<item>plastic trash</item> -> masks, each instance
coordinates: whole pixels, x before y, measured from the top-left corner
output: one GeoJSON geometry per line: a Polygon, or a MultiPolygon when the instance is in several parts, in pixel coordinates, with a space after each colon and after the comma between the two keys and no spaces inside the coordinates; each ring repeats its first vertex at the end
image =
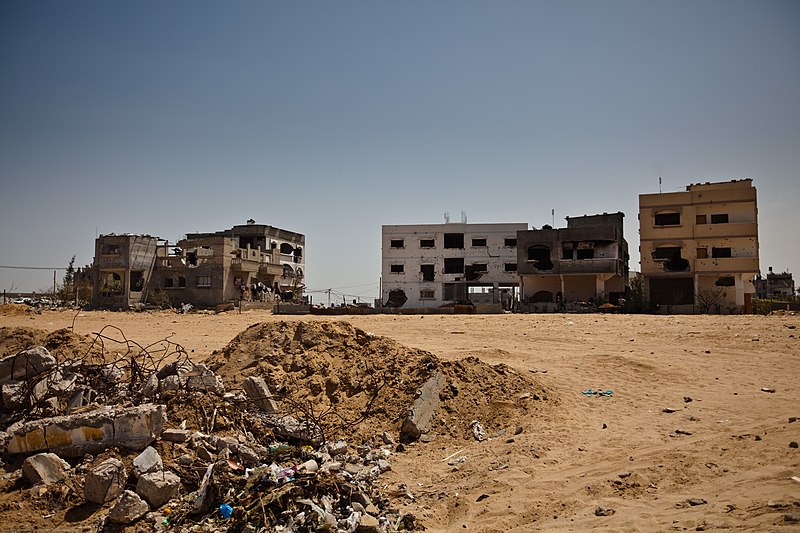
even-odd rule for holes
{"type": "Polygon", "coordinates": [[[233,508],[228,504],[221,504],[219,507],[220,513],[224,519],[230,518],[231,514],[232,516],[233,508]]]}

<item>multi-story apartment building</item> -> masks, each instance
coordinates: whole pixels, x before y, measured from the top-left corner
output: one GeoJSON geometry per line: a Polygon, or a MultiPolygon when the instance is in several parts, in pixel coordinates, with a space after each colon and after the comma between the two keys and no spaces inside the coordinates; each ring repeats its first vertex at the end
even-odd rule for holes
{"type": "Polygon", "coordinates": [[[517,264],[517,231],[528,229],[525,223],[475,224],[459,223],[408,225],[382,225],[382,302],[390,306],[419,307],[437,307],[444,304],[475,303],[491,303],[509,305],[515,296],[518,285],[517,264]]]}
{"type": "Polygon", "coordinates": [[[790,272],[774,273],[772,267],[769,267],[768,273],[764,278],[760,275],[756,276],[755,284],[756,288],[756,293],[759,298],[771,298],[775,297],[782,298],[790,298],[795,296],[795,286],[792,274],[790,272]]]}
{"type": "Polygon", "coordinates": [[[575,302],[597,302],[604,301],[616,304],[628,285],[628,245],[623,236],[623,212],[567,217],[567,227],[556,229],[548,226],[537,230],[523,230],[517,232],[517,261],[521,287],[521,310],[551,311],[575,302]]]}
{"type": "Polygon", "coordinates": [[[686,187],[686,191],[639,195],[639,208],[641,269],[645,298],[661,309],[679,312],[750,312],[750,299],[755,290],[753,282],[759,271],[759,255],[756,191],[750,178],[726,182],[693,184],[686,187]]]}
{"type": "Polygon", "coordinates": [[[247,224],[216,232],[187,234],[185,238],[172,245],[160,238],[143,235],[102,235],[97,238],[93,269],[94,275],[93,305],[99,307],[122,308],[166,298],[174,305],[187,303],[204,308],[242,299],[272,302],[274,295],[292,293],[296,299],[303,292],[305,236],[301,234],[257,223],[251,220],[247,224]],[[271,290],[254,294],[250,289],[259,284],[271,290]]]}

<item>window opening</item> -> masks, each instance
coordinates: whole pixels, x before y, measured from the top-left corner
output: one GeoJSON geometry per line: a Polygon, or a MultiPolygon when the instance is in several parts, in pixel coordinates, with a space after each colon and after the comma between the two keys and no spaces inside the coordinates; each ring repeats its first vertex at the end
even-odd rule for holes
{"type": "Polygon", "coordinates": [[[505,263],[504,268],[506,272],[516,272],[517,270],[517,263],[505,263]]]}
{"type": "Polygon", "coordinates": [[[435,246],[435,240],[433,239],[420,239],[420,248],[434,248],[435,246]]]}
{"type": "Polygon", "coordinates": [[[515,238],[508,237],[504,239],[504,246],[509,247],[515,247],[517,244],[517,239],[515,238]]]}
{"type": "Polygon", "coordinates": [[[528,248],[528,261],[533,262],[533,267],[537,270],[553,270],[553,264],[550,255],[550,248],[543,245],[533,245],[528,248]]]}
{"type": "Polygon", "coordinates": [[[392,264],[394,265],[390,265],[390,271],[393,273],[403,273],[404,271],[404,265],[402,264],[392,264]]]}
{"type": "Polygon", "coordinates": [[[435,299],[435,290],[433,289],[421,289],[420,292],[420,299],[435,299]]]}
{"type": "Polygon", "coordinates": [[[655,215],[655,225],[659,226],[680,225],[680,213],[660,213],[655,215]]]}
{"type": "Polygon", "coordinates": [[[394,239],[390,240],[390,247],[393,248],[404,248],[404,239],[394,239]]]}
{"type": "Polygon", "coordinates": [[[475,247],[486,247],[487,245],[487,239],[485,238],[473,238],[472,241],[472,246],[475,247]]]}
{"type": "Polygon", "coordinates": [[[729,222],[729,218],[728,214],[711,214],[711,224],[718,224],[727,223],[729,222]]]}
{"type": "Polygon", "coordinates": [[[732,258],[732,249],[729,247],[713,247],[712,250],[712,258],[732,258]]]}
{"type": "Polygon", "coordinates": [[[444,249],[464,249],[464,233],[444,233],[444,249]]]}
{"type": "Polygon", "coordinates": [[[464,258],[444,258],[444,273],[449,274],[464,273],[464,258]]]}
{"type": "Polygon", "coordinates": [[[423,281],[434,281],[435,275],[435,266],[432,264],[424,264],[420,266],[420,271],[422,274],[423,281]]]}

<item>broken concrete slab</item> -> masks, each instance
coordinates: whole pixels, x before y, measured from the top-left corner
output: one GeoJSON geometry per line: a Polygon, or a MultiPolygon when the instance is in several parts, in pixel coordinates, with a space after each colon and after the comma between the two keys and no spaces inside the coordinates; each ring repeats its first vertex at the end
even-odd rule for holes
{"type": "Polygon", "coordinates": [[[265,412],[271,414],[277,412],[277,405],[273,399],[268,387],[264,379],[256,376],[251,376],[244,380],[243,387],[249,399],[253,402],[256,407],[265,412]]]}
{"type": "Polygon", "coordinates": [[[89,453],[97,453],[111,446],[119,446],[133,450],[141,450],[153,442],[161,432],[165,421],[165,405],[144,404],[139,406],[125,408],[113,407],[102,407],[98,409],[77,414],[47,418],[32,421],[15,423],[7,429],[2,439],[8,454],[24,454],[42,451],[50,451],[65,457],[77,457],[89,453]]]}
{"type": "Polygon", "coordinates": [[[42,484],[47,485],[64,480],[68,477],[68,473],[71,468],[69,464],[54,453],[42,453],[26,458],[22,466],[22,473],[32,486],[36,486],[42,484]]]}
{"type": "Polygon", "coordinates": [[[84,489],[84,495],[87,501],[102,504],[112,500],[121,494],[125,486],[127,475],[124,465],[119,459],[113,458],[109,458],[101,463],[86,474],[84,489]]]}
{"type": "Polygon", "coordinates": [[[109,511],[108,517],[111,522],[124,525],[134,522],[146,513],[150,511],[148,504],[136,493],[129,490],[125,490],[120,498],[109,511]]]}
{"type": "Polygon", "coordinates": [[[185,442],[189,439],[190,431],[183,429],[164,429],[161,435],[161,439],[166,441],[173,442],[185,442]]]}
{"type": "Polygon", "coordinates": [[[12,380],[26,380],[37,376],[54,368],[57,362],[54,356],[52,356],[46,348],[42,346],[37,346],[22,351],[14,355],[7,356],[0,359],[0,383],[6,383],[12,380]]]}
{"type": "Polygon", "coordinates": [[[135,476],[139,477],[144,474],[161,471],[163,470],[163,462],[159,454],[151,445],[144,449],[133,461],[133,472],[135,476]]]}
{"type": "Polygon", "coordinates": [[[181,482],[180,477],[173,473],[168,471],[158,471],[141,475],[138,480],[136,487],[136,492],[144,498],[153,508],[157,508],[163,505],[178,494],[181,482]]]}
{"type": "Polygon", "coordinates": [[[424,384],[419,391],[417,397],[403,422],[401,430],[401,440],[405,442],[410,442],[419,439],[421,435],[429,432],[432,425],[434,414],[440,403],[440,393],[446,377],[440,372],[438,372],[424,384]]]}

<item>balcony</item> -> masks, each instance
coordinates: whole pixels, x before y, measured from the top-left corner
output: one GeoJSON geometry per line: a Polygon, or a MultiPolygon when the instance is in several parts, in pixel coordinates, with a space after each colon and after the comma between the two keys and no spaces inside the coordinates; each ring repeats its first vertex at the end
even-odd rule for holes
{"type": "Polygon", "coordinates": [[[254,260],[238,258],[233,258],[231,261],[231,267],[234,272],[241,273],[258,273],[261,264],[258,260],[254,260]]]}

